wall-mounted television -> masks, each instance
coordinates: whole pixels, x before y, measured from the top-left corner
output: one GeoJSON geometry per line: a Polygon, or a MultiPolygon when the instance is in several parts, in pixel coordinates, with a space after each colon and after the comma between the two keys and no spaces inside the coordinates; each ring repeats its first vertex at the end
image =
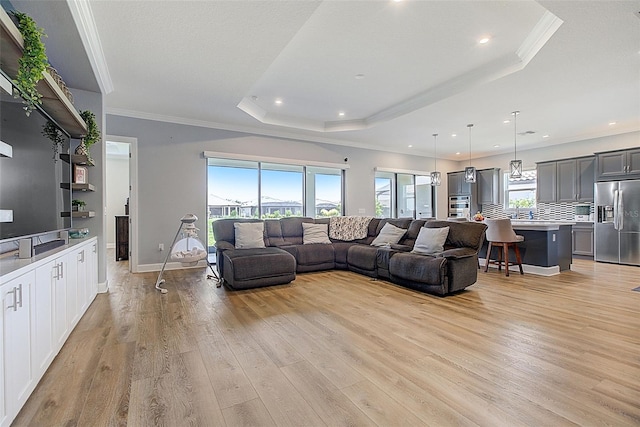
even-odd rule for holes
{"type": "Polygon", "coordinates": [[[0,178],[0,243],[4,243],[24,237],[41,235],[71,228],[71,219],[69,215],[71,208],[71,166],[68,161],[62,160],[58,153],[69,153],[70,137],[42,109],[35,109],[28,116],[25,112],[23,100],[15,97],[4,90],[0,90],[0,178]],[[63,142],[55,154],[52,141],[43,134],[44,126],[50,121],[62,132],[63,142]]]}

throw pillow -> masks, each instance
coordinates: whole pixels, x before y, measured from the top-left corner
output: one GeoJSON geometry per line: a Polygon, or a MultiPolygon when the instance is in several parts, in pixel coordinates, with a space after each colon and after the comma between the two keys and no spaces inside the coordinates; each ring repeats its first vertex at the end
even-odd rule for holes
{"type": "Polygon", "coordinates": [[[248,222],[246,223],[234,223],[235,239],[235,249],[265,248],[264,237],[264,226],[263,222],[248,222]]]}
{"type": "Polygon", "coordinates": [[[444,227],[440,228],[422,228],[419,233],[411,253],[424,254],[435,254],[444,250],[444,244],[447,238],[449,231],[449,227],[444,227]]]}
{"type": "Polygon", "coordinates": [[[302,223],[303,231],[303,244],[330,244],[331,242],[328,236],[328,224],[302,223]]]}
{"type": "Polygon", "coordinates": [[[395,226],[389,223],[386,223],[381,230],[378,236],[375,238],[371,244],[373,246],[383,246],[393,244],[397,244],[404,235],[406,231],[405,229],[395,226]]]}

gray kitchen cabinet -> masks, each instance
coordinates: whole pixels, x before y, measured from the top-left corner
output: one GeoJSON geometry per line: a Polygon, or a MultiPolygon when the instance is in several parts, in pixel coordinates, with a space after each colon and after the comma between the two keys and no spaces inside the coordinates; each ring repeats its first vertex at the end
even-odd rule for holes
{"type": "Polygon", "coordinates": [[[573,255],[577,255],[589,257],[594,257],[594,234],[593,223],[589,222],[577,222],[572,228],[572,235],[573,255]]]}
{"type": "Polygon", "coordinates": [[[640,147],[635,149],[623,150],[608,152],[596,153],[597,161],[597,181],[603,181],[619,179],[623,179],[640,178],[640,147]]]}
{"type": "Polygon", "coordinates": [[[537,163],[537,185],[536,198],[537,202],[550,203],[556,202],[557,186],[557,180],[556,163],[558,163],[554,161],[552,162],[537,163]]]}
{"type": "Polygon", "coordinates": [[[489,204],[500,204],[500,168],[493,168],[489,169],[477,170],[477,180],[478,202],[480,205],[489,204]]]}
{"type": "Polygon", "coordinates": [[[447,174],[447,178],[448,192],[449,196],[464,195],[472,195],[473,183],[466,183],[464,180],[464,172],[451,172],[447,174]]]}
{"type": "Polygon", "coordinates": [[[556,173],[557,185],[556,202],[593,202],[594,198],[593,190],[595,177],[595,157],[591,156],[581,158],[562,160],[556,162],[556,173]]]}

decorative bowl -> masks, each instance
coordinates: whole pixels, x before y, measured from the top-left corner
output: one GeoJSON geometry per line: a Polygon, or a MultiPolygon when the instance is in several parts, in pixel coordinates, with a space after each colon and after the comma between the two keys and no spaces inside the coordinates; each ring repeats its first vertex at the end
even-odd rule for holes
{"type": "Polygon", "coordinates": [[[69,237],[73,239],[80,239],[85,237],[89,235],[89,229],[87,228],[84,228],[80,229],[73,229],[69,231],[69,237]]]}

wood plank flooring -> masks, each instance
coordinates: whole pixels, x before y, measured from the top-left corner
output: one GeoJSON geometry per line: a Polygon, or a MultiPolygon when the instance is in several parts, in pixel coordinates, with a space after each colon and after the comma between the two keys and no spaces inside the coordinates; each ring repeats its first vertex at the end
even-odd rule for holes
{"type": "Polygon", "coordinates": [[[640,293],[630,290],[640,285],[640,268],[575,260],[571,271],[552,277],[514,274],[507,278],[495,270],[479,274],[479,282],[460,294],[442,299],[344,271],[301,274],[289,285],[237,292],[216,288],[203,269],[165,272],[167,295],[154,291],[156,273],[129,275],[125,261],[108,265],[110,293],[98,295],[15,421],[15,426],[366,426],[554,426],[640,426],[640,293]]]}

